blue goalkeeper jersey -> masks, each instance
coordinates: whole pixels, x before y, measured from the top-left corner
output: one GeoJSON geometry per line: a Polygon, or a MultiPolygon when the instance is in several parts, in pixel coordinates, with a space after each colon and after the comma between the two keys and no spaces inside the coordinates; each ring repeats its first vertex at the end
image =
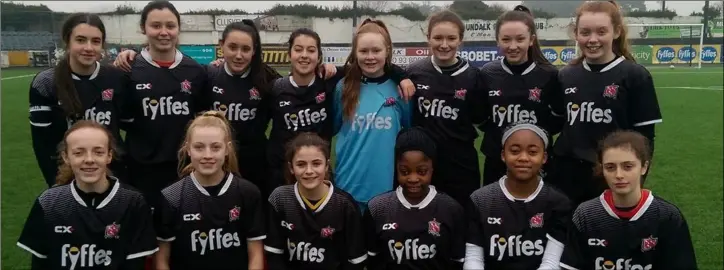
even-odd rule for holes
{"type": "Polygon", "coordinates": [[[335,173],[335,181],[337,186],[352,195],[357,202],[366,203],[373,197],[382,193],[392,190],[394,175],[394,146],[398,132],[404,127],[410,127],[410,105],[400,97],[396,83],[392,80],[383,78],[379,79],[363,79],[361,86],[358,105],[352,119],[343,116],[341,97],[344,79],[340,81],[337,85],[334,97],[334,124],[336,136],[335,152],[336,156],[335,173]]]}

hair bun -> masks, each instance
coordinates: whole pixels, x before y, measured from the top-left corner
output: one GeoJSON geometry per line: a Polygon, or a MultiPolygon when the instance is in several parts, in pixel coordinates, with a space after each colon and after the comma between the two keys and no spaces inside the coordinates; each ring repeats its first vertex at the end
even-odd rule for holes
{"type": "Polygon", "coordinates": [[[523,5],[518,5],[512,10],[517,11],[519,11],[524,12],[530,14],[531,14],[531,13],[530,9],[523,5]]]}

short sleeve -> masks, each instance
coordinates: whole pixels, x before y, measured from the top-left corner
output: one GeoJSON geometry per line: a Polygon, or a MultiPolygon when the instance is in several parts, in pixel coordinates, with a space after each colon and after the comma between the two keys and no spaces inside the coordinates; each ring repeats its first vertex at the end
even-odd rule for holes
{"type": "Polygon", "coordinates": [[[627,96],[628,102],[627,106],[629,123],[634,127],[654,124],[662,122],[662,117],[653,80],[651,74],[644,68],[637,65],[634,74],[629,75],[630,82],[627,86],[627,91],[630,91],[627,96]]]}
{"type": "Polygon", "coordinates": [[[549,241],[555,241],[565,246],[565,240],[567,236],[567,231],[570,225],[571,211],[572,205],[570,200],[565,195],[556,193],[558,196],[553,197],[551,213],[551,222],[546,222],[544,226],[546,226],[545,230],[547,233],[547,237],[549,241]]]}
{"type": "Polygon", "coordinates": [[[283,220],[280,213],[277,211],[273,205],[268,205],[268,212],[267,218],[268,218],[266,238],[264,242],[264,247],[265,251],[279,255],[283,255],[286,248],[286,242],[287,238],[285,233],[283,230],[284,229],[282,222],[283,220]]]}
{"type": "Polygon", "coordinates": [[[49,250],[47,230],[47,224],[45,220],[45,216],[44,211],[38,199],[36,199],[31,209],[20,236],[18,241],[17,246],[31,253],[35,257],[46,260],[49,250]]]}
{"type": "Polygon", "coordinates": [[[483,228],[482,222],[480,220],[480,210],[476,204],[474,203],[472,199],[469,199],[466,211],[467,220],[466,231],[466,243],[468,243],[479,247],[484,248],[486,243],[484,241],[483,237],[484,237],[482,228],[483,228]]]}
{"type": "Polygon", "coordinates": [[[350,201],[347,208],[344,227],[345,227],[345,241],[347,260],[349,264],[361,266],[368,256],[365,241],[364,226],[362,220],[362,216],[356,204],[350,201]]]}
{"type": "Polygon", "coordinates": [[[140,195],[134,206],[133,211],[134,212],[131,216],[131,225],[134,229],[131,233],[133,235],[129,244],[126,259],[130,260],[138,258],[143,258],[151,255],[158,251],[158,247],[156,239],[156,234],[153,226],[151,208],[140,195]]]}
{"type": "Polygon", "coordinates": [[[246,212],[248,216],[247,220],[251,221],[250,222],[246,236],[247,241],[258,241],[266,239],[265,226],[265,222],[263,210],[263,203],[259,189],[253,184],[249,183],[247,190],[244,195],[243,195],[246,201],[245,205],[248,206],[246,212]]]}
{"type": "Polygon", "coordinates": [[[177,222],[178,216],[177,210],[169,203],[168,199],[164,195],[160,201],[160,205],[155,209],[153,213],[155,230],[157,234],[157,240],[165,242],[171,242],[175,240],[177,236],[178,226],[177,222]]]}

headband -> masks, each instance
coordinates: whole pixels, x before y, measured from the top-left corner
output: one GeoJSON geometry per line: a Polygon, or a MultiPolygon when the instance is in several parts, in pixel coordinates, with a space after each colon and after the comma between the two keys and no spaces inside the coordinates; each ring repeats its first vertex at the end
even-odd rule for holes
{"type": "Polygon", "coordinates": [[[512,127],[507,130],[503,133],[502,140],[502,144],[504,145],[508,138],[514,133],[521,130],[529,130],[533,132],[537,135],[542,139],[544,143],[544,147],[547,148],[549,143],[548,139],[547,132],[542,129],[536,125],[528,123],[519,124],[512,127]]]}

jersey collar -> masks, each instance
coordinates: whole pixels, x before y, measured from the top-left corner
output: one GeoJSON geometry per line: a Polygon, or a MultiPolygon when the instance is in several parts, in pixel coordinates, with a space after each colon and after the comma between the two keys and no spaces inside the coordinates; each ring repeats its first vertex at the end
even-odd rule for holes
{"type": "Polygon", "coordinates": [[[599,196],[599,200],[603,207],[606,212],[611,216],[617,219],[625,218],[630,217],[628,221],[635,221],[643,215],[646,211],[653,201],[654,197],[650,190],[642,190],[642,197],[636,207],[630,211],[622,212],[624,211],[618,211],[613,203],[612,194],[610,189],[605,191],[599,196]]]}
{"type": "MultiPolygon", "coordinates": [[[[96,209],[100,209],[107,205],[114,197],[120,187],[120,181],[116,178],[111,176],[107,176],[112,179],[115,180],[110,192],[107,197],[100,202],[96,207],[96,209]]],[[[68,185],[67,185],[70,189],[72,195],[77,202],[84,207],[88,207],[84,200],[83,200],[75,189],[76,181],[75,179],[68,185]]]]}
{"type": "MultiPolygon", "coordinates": [[[[525,75],[531,72],[536,66],[536,62],[534,60],[521,74],[521,75],[525,75]]],[[[512,75],[514,75],[514,74],[510,69],[504,62],[504,58],[502,58],[500,59],[500,63],[501,65],[503,70],[512,75]]]]}
{"type": "Polygon", "coordinates": [[[422,209],[429,205],[433,199],[434,199],[437,194],[436,188],[432,185],[430,185],[429,188],[430,189],[428,193],[424,199],[419,203],[415,205],[412,205],[409,201],[408,202],[404,196],[403,191],[401,186],[398,186],[398,187],[395,192],[398,199],[403,206],[408,209],[415,208],[422,209]]]}
{"type": "MultiPolygon", "coordinates": [[[[96,78],[99,73],[99,71],[101,66],[99,62],[97,61],[95,62],[96,66],[94,71],[89,78],[89,80],[92,80],[96,78]]],[[[73,74],[71,74],[72,79],[77,80],[82,80],[77,75],[73,74]]]]}
{"type": "MultiPolygon", "coordinates": [[[[144,47],[141,52],[141,56],[151,65],[156,66],[154,67],[161,68],[158,64],[154,62],[149,52],[147,47],[144,47]]],[[[172,69],[179,65],[183,59],[183,54],[178,50],[176,50],[175,58],[173,64],[167,68],[172,69]]]]}
{"type": "MultiPolygon", "coordinates": [[[[625,56],[621,56],[606,66],[602,69],[601,69],[599,73],[602,73],[612,69],[625,60],[625,56]]],[[[582,62],[582,66],[588,71],[591,71],[590,67],[585,58],[584,58],[582,62]]]]}
{"type": "MultiPolygon", "coordinates": [[[[192,172],[190,175],[192,181],[195,187],[203,194],[207,196],[211,196],[210,195],[206,189],[200,184],[192,172]]],[[[231,183],[233,178],[233,174],[229,172],[228,176],[225,181],[226,181],[217,196],[220,196],[224,194],[228,189],[231,183]]]]}
{"type": "Polygon", "coordinates": [[[234,77],[238,76],[241,78],[245,78],[250,74],[251,68],[252,67],[247,68],[247,70],[243,73],[239,75],[236,75],[231,72],[228,68],[228,63],[225,62],[224,65],[224,69],[226,73],[230,76],[234,77]]]}
{"type": "MultiPolygon", "coordinates": [[[[332,183],[328,181],[324,181],[323,185],[324,184],[328,184],[329,186],[329,190],[326,197],[325,198],[321,205],[315,210],[313,211],[316,213],[320,212],[327,204],[332,196],[334,191],[334,187],[332,183]]],[[[304,202],[300,193],[299,192],[298,182],[294,184],[294,193],[297,200],[301,207],[306,210],[307,208],[306,204],[304,202]]]]}
{"type": "MultiPolygon", "coordinates": [[[[507,181],[507,176],[503,176],[498,182],[501,189],[506,198],[510,200],[510,201],[514,201],[519,200],[514,197],[507,189],[506,184],[505,186],[505,181],[507,181]]],[[[542,189],[544,185],[542,178],[540,178],[538,186],[534,192],[529,196],[525,199],[522,201],[525,203],[529,202],[535,199],[542,189]]]]}
{"type": "MultiPolygon", "coordinates": [[[[456,71],[449,76],[456,76],[462,73],[470,67],[469,62],[466,62],[465,64],[456,71]]],[[[433,66],[438,72],[442,74],[443,73],[441,68],[435,63],[434,58],[435,57],[431,56],[429,58],[433,66]]],[[[463,61],[461,58],[459,61],[463,61]]]]}
{"type": "MultiPolygon", "coordinates": [[[[292,75],[289,75],[289,80],[293,87],[295,88],[299,88],[298,84],[295,82],[292,75]]],[[[313,85],[316,80],[316,76],[313,77],[313,78],[307,86],[308,87],[312,85],[313,85]]]]}

